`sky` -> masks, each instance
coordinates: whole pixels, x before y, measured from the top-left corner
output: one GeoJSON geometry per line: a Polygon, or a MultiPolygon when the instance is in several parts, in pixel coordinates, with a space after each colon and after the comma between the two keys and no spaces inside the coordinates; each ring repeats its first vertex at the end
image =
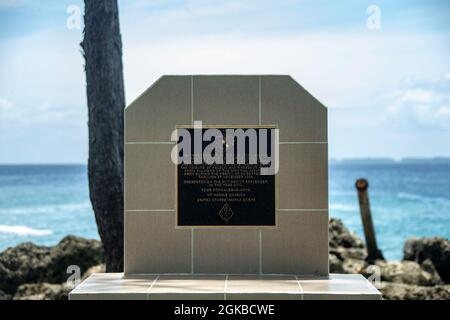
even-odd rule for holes
{"type": "MultiPolygon", "coordinates": [[[[124,75],[127,104],[133,100],[163,74],[289,74],[329,109],[329,158],[390,158],[450,156],[450,1],[368,1],[224,0],[217,1],[119,0],[120,19],[123,45],[124,75]]],[[[83,1],[71,0],[0,0],[0,163],[86,163],[88,155],[87,113],[83,59],[81,53],[83,1]]]]}

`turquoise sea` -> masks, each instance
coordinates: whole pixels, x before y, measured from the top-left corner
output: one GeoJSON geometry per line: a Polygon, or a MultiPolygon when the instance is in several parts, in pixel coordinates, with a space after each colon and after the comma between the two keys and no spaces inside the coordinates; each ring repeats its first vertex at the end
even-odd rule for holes
{"type": "MultiPolygon", "coordinates": [[[[331,161],[329,169],[330,216],[342,219],[349,228],[362,237],[362,228],[354,185],[354,181],[361,176],[367,178],[370,184],[369,191],[373,214],[379,245],[388,259],[401,259],[404,240],[414,236],[437,236],[450,237],[450,161],[405,161],[401,162],[387,161],[331,161]]],[[[45,245],[53,245],[68,233],[90,238],[99,238],[89,199],[86,165],[0,165],[0,251],[24,241],[30,241],[45,245]]]]}

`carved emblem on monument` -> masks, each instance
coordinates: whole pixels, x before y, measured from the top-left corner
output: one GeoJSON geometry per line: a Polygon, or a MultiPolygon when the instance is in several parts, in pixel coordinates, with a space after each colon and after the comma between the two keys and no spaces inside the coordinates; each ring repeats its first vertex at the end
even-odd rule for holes
{"type": "Polygon", "coordinates": [[[226,223],[231,219],[234,214],[230,206],[226,203],[225,204],[222,208],[219,213],[219,215],[224,222],[226,223]]]}

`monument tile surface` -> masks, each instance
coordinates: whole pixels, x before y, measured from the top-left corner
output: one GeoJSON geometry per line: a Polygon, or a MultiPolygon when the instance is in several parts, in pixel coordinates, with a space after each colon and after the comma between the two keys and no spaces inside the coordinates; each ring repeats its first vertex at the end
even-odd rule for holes
{"type": "MultiPolygon", "coordinates": [[[[327,137],[326,108],[289,76],[255,75],[218,76],[200,75],[189,76],[163,76],[138,98],[128,106],[125,113],[126,140],[125,155],[125,274],[132,274],[137,272],[158,273],[166,264],[167,254],[162,248],[166,247],[177,253],[176,261],[180,261],[180,269],[170,267],[166,270],[186,270],[186,265],[190,265],[189,272],[262,274],[268,272],[280,271],[298,274],[328,274],[328,229],[327,137]],[[280,137],[280,168],[275,185],[275,207],[276,223],[255,220],[242,230],[227,230],[231,227],[217,222],[238,217],[233,204],[213,209],[210,213],[217,219],[214,224],[209,220],[198,226],[190,220],[184,223],[188,230],[177,225],[177,184],[175,164],[170,161],[170,151],[175,144],[170,137],[176,126],[192,126],[197,119],[205,125],[214,125],[224,128],[235,125],[250,128],[261,125],[274,125],[279,127],[280,137]],[[139,224],[160,230],[161,241],[136,225],[131,219],[139,219],[139,224]],[[153,212],[170,215],[174,218],[174,224],[170,224],[168,219],[155,219],[153,212]],[[158,246],[150,243],[159,241],[164,245],[158,246]],[[268,225],[275,230],[264,230],[268,225]],[[184,262],[186,257],[190,259],[189,263],[184,262]]],[[[269,204],[255,210],[263,211],[262,216],[270,217],[274,210],[269,204]]],[[[194,210],[185,210],[185,214],[193,216],[200,214],[194,210]]]]}

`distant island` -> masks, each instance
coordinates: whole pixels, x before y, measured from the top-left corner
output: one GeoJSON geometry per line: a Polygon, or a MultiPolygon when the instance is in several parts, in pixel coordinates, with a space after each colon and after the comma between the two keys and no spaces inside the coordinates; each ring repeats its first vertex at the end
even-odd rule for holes
{"type": "Polygon", "coordinates": [[[404,158],[400,159],[386,158],[347,158],[339,159],[331,158],[329,161],[330,164],[378,164],[376,165],[383,164],[450,164],[450,157],[435,157],[431,158],[404,158]]]}

